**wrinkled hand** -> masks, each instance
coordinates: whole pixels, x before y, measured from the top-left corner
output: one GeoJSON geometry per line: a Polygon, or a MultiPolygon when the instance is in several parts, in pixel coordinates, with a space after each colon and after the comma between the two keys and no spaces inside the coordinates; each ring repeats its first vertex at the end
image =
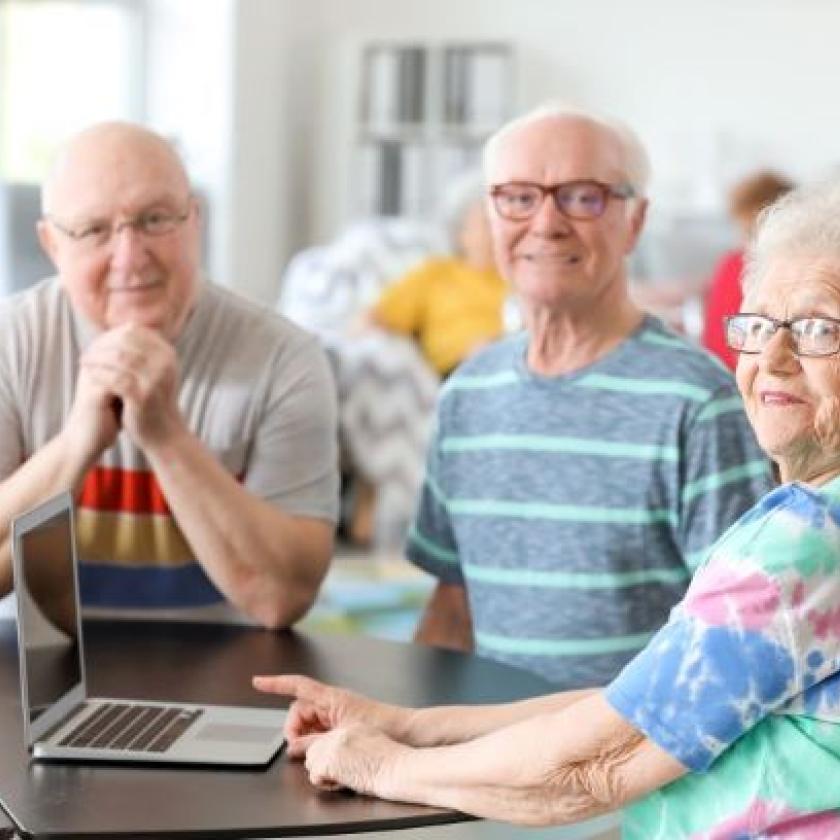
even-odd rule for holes
{"type": "Polygon", "coordinates": [[[253,686],[261,691],[296,698],[289,710],[284,729],[287,742],[288,755],[293,758],[303,758],[312,742],[311,736],[322,735],[343,726],[359,723],[388,732],[399,710],[395,707],[380,703],[353,692],[327,685],[316,680],[301,675],[281,675],[277,676],[257,676],[253,678],[253,686]]]}
{"type": "Polygon", "coordinates": [[[360,793],[386,797],[396,774],[396,765],[401,754],[410,749],[394,741],[374,727],[359,723],[337,727],[328,733],[309,735],[305,761],[311,784],[323,790],[336,790],[345,787],[360,793]]]}
{"type": "Polygon", "coordinates": [[[72,455],[80,460],[86,470],[99,459],[100,455],[114,443],[120,430],[120,420],[115,410],[113,393],[83,366],[79,372],[73,402],[64,431],[72,455]]]}
{"type": "Polygon", "coordinates": [[[185,425],[177,404],[178,374],[177,359],[174,347],[156,331],[138,325],[126,324],[103,333],[89,347],[81,359],[82,374],[101,392],[109,395],[109,405],[114,406],[119,399],[122,409],[120,420],[123,427],[135,443],[144,449],[164,441],[174,433],[183,429],[185,425]]]}

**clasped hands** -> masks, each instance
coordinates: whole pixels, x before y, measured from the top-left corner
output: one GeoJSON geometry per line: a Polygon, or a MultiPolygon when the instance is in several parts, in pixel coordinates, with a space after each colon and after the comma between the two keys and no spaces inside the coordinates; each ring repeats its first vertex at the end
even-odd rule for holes
{"type": "Polygon", "coordinates": [[[352,789],[357,792],[388,798],[399,759],[411,748],[395,739],[398,716],[409,711],[374,701],[349,691],[326,685],[308,677],[295,675],[253,677],[253,685],[257,690],[296,698],[289,709],[284,728],[289,758],[304,759],[311,783],[322,790],[352,789]]]}
{"type": "Polygon", "coordinates": [[[156,331],[138,325],[126,324],[104,332],[92,342],[81,357],[76,390],[67,428],[79,455],[92,462],[114,442],[120,430],[124,430],[139,447],[147,450],[166,439],[185,425],[177,404],[178,366],[174,347],[156,331]]]}

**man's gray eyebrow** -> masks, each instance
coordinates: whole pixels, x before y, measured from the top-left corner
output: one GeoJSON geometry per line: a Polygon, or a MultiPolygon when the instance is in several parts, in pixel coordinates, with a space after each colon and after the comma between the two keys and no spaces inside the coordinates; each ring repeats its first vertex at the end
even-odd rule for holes
{"type": "MultiPolygon", "coordinates": [[[[158,208],[165,207],[168,209],[174,209],[178,202],[174,197],[168,196],[153,199],[145,203],[136,211],[129,215],[133,218],[158,208]]],[[[107,214],[103,213],[99,214],[95,213],[89,215],[63,216],[51,213],[49,215],[75,225],[80,224],[89,224],[99,222],[110,222],[111,218],[107,214]]]]}

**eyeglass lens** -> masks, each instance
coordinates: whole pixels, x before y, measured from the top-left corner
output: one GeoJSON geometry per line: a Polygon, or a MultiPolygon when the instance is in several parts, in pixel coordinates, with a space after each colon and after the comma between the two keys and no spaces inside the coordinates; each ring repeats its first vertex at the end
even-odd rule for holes
{"type": "Polygon", "coordinates": [[[727,322],[726,336],[728,345],[739,352],[754,353],[761,353],[779,329],[786,328],[790,330],[795,350],[798,354],[815,356],[832,355],[840,351],[840,322],[829,318],[814,317],[795,319],[789,322],[781,322],[764,316],[745,315],[731,317],[727,322]]]}
{"type": "Polygon", "coordinates": [[[493,197],[500,214],[508,218],[521,219],[527,218],[537,211],[546,193],[550,192],[558,211],[573,219],[593,219],[602,215],[606,207],[609,191],[609,187],[593,182],[570,182],[549,188],[533,184],[508,184],[499,186],[494,190],[493,197]]]}

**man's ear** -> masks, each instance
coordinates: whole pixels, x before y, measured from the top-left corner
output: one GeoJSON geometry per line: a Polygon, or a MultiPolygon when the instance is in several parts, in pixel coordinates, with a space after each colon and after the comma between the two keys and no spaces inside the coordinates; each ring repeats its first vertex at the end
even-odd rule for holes
{"type": "Polygon", "coordinates": [[[629,254],[634,250],[643,229],[649,204],[648,199],[635,199],[636,206],[633,208],[631,216],[631,234],[629,238],[626,253],[629,254]]]}
{"type": "Polygon", "coordinates": [[[195,194],[191,194],[189,201],[189,211],[192,215],[192,219],[191,222],[195,225],[198,230],[200,230],[203,216],[202,204],[199,198],[195,194]]]}
{"type": "Polygon", "coordinates": [[[56,248],[57,248],[54,231],[45,219],[41,219],[36,222],[36,231],[38,239],[42,249],[57,270],[58,268],[56,257],[56,248]]]}

